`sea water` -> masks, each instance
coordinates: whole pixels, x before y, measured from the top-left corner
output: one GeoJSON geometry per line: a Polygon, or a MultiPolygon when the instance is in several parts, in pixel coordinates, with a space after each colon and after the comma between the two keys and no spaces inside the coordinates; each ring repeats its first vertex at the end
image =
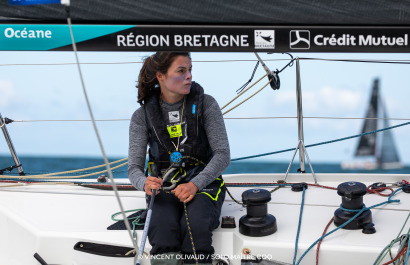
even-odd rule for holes
{"type": "MultiPolygon", "coordinates": [[[[24,171],[28,176],[30,175],[43,174],[87,168],[105,164],[103,158],[93,157],[69,157],[47,156],[18,156],[24,171]]],[[[243,160],[231,162],[230,166],[222,174],[253,173],[286,173],[290,162],[282,161],[259,161],[256,159],[243,160]]],[[[345,170],[341,168],[340,163],[322,163],[312,162],[312,166],[315,173],[385,173],[410,174],[410,167],[408,166],[401,169],[387,170],[345,170]]],[[[4,155],[0,155],[0,170],[13,166],[14,162],[11,156],[4,155]]],[[[112,170],[115,178],[127,178],[127,165],[112,170]]],[[[87,169],[81,172],[75,172],[66,175],[76,176],[105,170],[105,166],[94,169],[87,169]]],[[[296,173],[300,167],[299,162],[295,160],[292,165],[289,173],[296,173]]],[[[15,176],[19,174],[16,168],[11,171],[4,170],[4,175],[11,176],[15,176]]],[[[89,177],[86,177],[90,179],[96,178],[100,175],[108,173],[100,173],[89,177]]],[[[122,158],[110,158],[109,162],[117,161],[122,158]]],[[[306,161],[306,172],[310,172],[310,168],[306,161]]],[[[119,164],[124,162],[111,165],[111,168],[119,164]]]]}

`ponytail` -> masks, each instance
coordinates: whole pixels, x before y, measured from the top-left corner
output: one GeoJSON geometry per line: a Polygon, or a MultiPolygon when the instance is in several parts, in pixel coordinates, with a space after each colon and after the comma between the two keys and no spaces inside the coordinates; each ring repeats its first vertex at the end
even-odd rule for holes
{"type": "Polygon", "coordinates": [[[137,87],[138,89],[138,103],[143,106],[144,99],[154,94],[154,88],[159,85],[159,83],[156,77],[157,72],[164,74],[166,74],[169,68],[177,56],[186,56],[190,58],[190,54],[187,52],[181,52],[177,53],[173,52],[158,52],[145,58],[144,62],[139,74],[137,87]]]}

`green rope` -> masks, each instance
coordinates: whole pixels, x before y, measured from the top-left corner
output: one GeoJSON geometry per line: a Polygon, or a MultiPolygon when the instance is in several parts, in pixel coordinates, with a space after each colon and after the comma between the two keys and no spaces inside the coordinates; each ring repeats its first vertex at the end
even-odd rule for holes
{"type": "MultiPolygon", "coordinates": [[[[376,259],[376,260],[374,263],[374,265],[376,265],[380,264],[387,254],[391,253],[390,254],[391,259],[393,259],[391,252],[391,250],[394,244],[395,244],[401,240],[401,234],[410,217],[410,213],[409,213],[401,229],[396,238],[392,240],[390,244],[385,247],[376,259]]],[[[407,237],[409,233],[408,231],[407,235],[407,237]]]]}
{"type": "MultiPolygon", "coordinates": [[[[130,221],[132,221],[133,231],[133,237],[136,238],[136,228],[138,225],[142,225],[146,224],[144,222],[140,222],[140,215],[138,215],[138,216],[130,218],[129,216],[128,219],[130,221]]],[[[122,212],[117,212],[111,216],[111,219],[114,221],[124,221],[124,219],[116,219],[115,217],[120,214],[122,214],[122,212]]],[[[136,209],[124,211],[124,214],[128,213],[133,212],[143,211],[147,209],[143,208],[139,208],[141,209],[136,209]]]]}

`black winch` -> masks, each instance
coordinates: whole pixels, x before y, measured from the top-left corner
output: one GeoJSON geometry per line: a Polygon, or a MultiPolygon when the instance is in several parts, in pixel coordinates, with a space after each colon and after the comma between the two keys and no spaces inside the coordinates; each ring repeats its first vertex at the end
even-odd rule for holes
{"type": "MultiPolygon", "coordinates": [[[[342,203],[341,208],[337,209],[334,214],[334,223],[337,227],[341,225],[350,219],[358,213],[364,206],[363,201],[363,197],[367,192],[367,188],[365,184],[358,182],[346,182],[339,185],[337,189],[337,193],[342,197],[342,203]]],[[[368,234],[375,232],[372,222],[372,215],[370,210],[365,210],[357,217],[348,224],[342,228],[345,229],[352,230],[359,229],[363,229],[363,232],[368,234]]]]}
{"type": "Polygon", "coordinates": [[[239,232],[244,235],[256,237],[265,236],[275,233],[277,231],[276,218],[272,215],[267,213],[267,204],[271,199],[271,194],[269,191],[262,189],[253,189],[245,191],[242,195],[242,202],[246,205],[247,211],[247,215],[241,217],[239,221],[239,232]]]}

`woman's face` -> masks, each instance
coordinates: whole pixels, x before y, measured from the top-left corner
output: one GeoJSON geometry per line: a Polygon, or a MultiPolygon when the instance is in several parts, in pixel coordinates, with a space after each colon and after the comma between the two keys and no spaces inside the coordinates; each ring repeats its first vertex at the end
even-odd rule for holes
{"type": "Polygon", "coordinates": [[[177,56],[169,68],[166,74],[157,73],[157,78],[159,82],[164,99],[169,99],[169,97],[176,99],[182,99],[184,95],[189,94],[191,85],[192,77],[191,71],[192,69],[191,59],[186,56],[177,56]]]}

